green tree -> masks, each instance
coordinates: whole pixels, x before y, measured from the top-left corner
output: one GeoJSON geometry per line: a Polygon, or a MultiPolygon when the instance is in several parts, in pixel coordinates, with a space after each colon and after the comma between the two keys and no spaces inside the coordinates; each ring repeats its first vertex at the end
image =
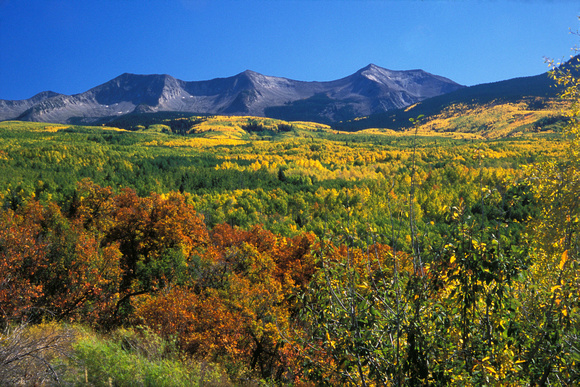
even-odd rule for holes
{"type": "Polygon", "coordinates": [[[567,112],[569,120],[562,134],[568,139],[568,150],[564,159],[550,160],[535,165],[529,172],[529,179],[540,207],[539,217],[533,222],[531,230],[532,264],[530,268],[528,282],[519,289],[522,302],[520,321],[528,330],[520,333],[521,344],[525,349],[522,355],[525,361],[522,367],[523,373],[528,376],[530,385],[574,385],[580,382],[580,351],[578,347],[580,331],[580,263],[579,259],[580,247],[580,168],[580,64],[578,56],[554,69],[550,72],[559,87],[564,87],[560,97],[570,103],[567,112]]]}

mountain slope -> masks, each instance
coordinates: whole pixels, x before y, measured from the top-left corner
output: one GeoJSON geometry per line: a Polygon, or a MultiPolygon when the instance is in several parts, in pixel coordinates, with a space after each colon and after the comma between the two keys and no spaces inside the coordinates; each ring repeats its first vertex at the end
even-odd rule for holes
{"type": "Polygon", "coordinates": [[[328,123],[377,113],[384,112],[405,107],[428,98],[463,88],[446,78],[430,74],[422,70],[396,71],[388,70],[371,64],[352,75],[336,81],[328,82],[328,88],[306,99],[302,99],[279,106],[275,106],[265,110],[265,116],[287,120],[304,120],[324,122],[328,123]]]}
{"type": "Polygon", "coordinates": [[[372,115],[354,120],[337,123],[332,126],[337,129],[353,131],[371,128],[404,128],[412,126],[409,119],[416,118],[421,115],[425,116],[424,121],[440,114],[447,109],[455,105],[477,106],[505,104],[524,103],[532,105],[536,104],[538,108],[542,108],[545,103],[556,98],[560,90],[554,87],[554,82],[547,73],[535,76],[518,78],[497,82],[477,85],[460,89],[426,99],[409,107],[399,109],[372,115]]]}
{"type": "Polygon", "coordinates": [[[59,96],[60,94],[50,91],[46,91],[38,94],[28,99],[12,101],[13,100],[0,100],[0,121],[7,120],[18,116],[28,109],[41,102],[49,98],[59,96]]]}
{"type": "Polygon", "coordinates": [[[371,64],[352,75],[338,80],[326,82],[306,82],[264,75],[248,70],[232,77],[201,81],[186,82],[167,75],[146,75],[124,74],[106,83],[76,95],[46,95],[44,99],[35,97],[21,101],[0,101],[0,120],[15,119],[30,121],[65,123],[105,123],[116,117],[131,113],[172,111],[205,114],[220,114],[266,116],[274,118],[282,118],[289,115],[301,120],[328,122],[381,112],[407,106],[430,97],[464,87],[448,79],[419,70],[403,71],[392,71],[371,64]]]}

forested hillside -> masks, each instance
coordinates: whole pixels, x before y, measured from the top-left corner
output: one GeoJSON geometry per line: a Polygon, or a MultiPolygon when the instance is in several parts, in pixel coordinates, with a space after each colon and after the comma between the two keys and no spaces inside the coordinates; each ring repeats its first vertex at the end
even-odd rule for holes
{"type": "Polygon", "coordinates": [[[371,129],[354,133],[339,132],[325,125],[250,117],[192,116],[173,114],[127,117],[115,128],[15,122],[0,122],[0,273],[0,381],[5,384],[122,385],[542,385],[575,385],[580,382],[578,342],[579,289],[577,232],[578,218],[578,94],[576,77],[557,76],[567,89],[563,103],[552,102],[519,115],[527,106],[482,106],[476,115],[452,106],[436,120],[414,120],[406,130],[371,129]],[[486,130],[474,129],[483,119],[486,130]]]}

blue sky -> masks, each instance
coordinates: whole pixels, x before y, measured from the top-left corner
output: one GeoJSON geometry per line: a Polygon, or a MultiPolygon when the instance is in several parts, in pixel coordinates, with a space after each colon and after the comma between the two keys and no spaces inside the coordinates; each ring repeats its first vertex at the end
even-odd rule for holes
{"type": "Polygon", "coordinates": [[[580,1],[574,0],[307,0],[40,0],[0,0],[0,99],[24,99],[46,90],[67,94],[80,93],[126,72],[141,74],[169,74],[182,80],[193,81],[232,76],[248,69],[264,74],[306,81],[325,81],[344,77],[371,63],[393,70],[420,69],[449,78],[461,84],[471,85],[542,73],[547,70],[543,57],[568,58],[572,47],[580,43],[580,37],[569,32],[580,29],[580,1]]]}

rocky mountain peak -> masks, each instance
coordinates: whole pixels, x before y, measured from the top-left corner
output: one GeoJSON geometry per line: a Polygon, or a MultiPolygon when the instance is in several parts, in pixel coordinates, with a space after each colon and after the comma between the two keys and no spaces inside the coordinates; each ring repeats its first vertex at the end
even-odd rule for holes
{"type": "Polygon", "coordinates": [[[372,63],[350,76],[335,81],[323,82],[306,82],[265,75],[250,70],[246,70],[232,77],[190,82],[183,81],[166,74],[156,74],[144,75],[125,73],[105,83],[82,93],[70,96],[46,94],[16,103],[12,101],[0,101],[0,120],[17,118],[25,120],[61,123],[81,122],[86,123],[104,123],[108,119],[133,112],[171,111],[196,113],[268,116],[275,118],[329,122],[362,116],[407,106],[428,97],[463,87],[447,79],[414,71],[408,72],[387,70],[372,63]]]}

